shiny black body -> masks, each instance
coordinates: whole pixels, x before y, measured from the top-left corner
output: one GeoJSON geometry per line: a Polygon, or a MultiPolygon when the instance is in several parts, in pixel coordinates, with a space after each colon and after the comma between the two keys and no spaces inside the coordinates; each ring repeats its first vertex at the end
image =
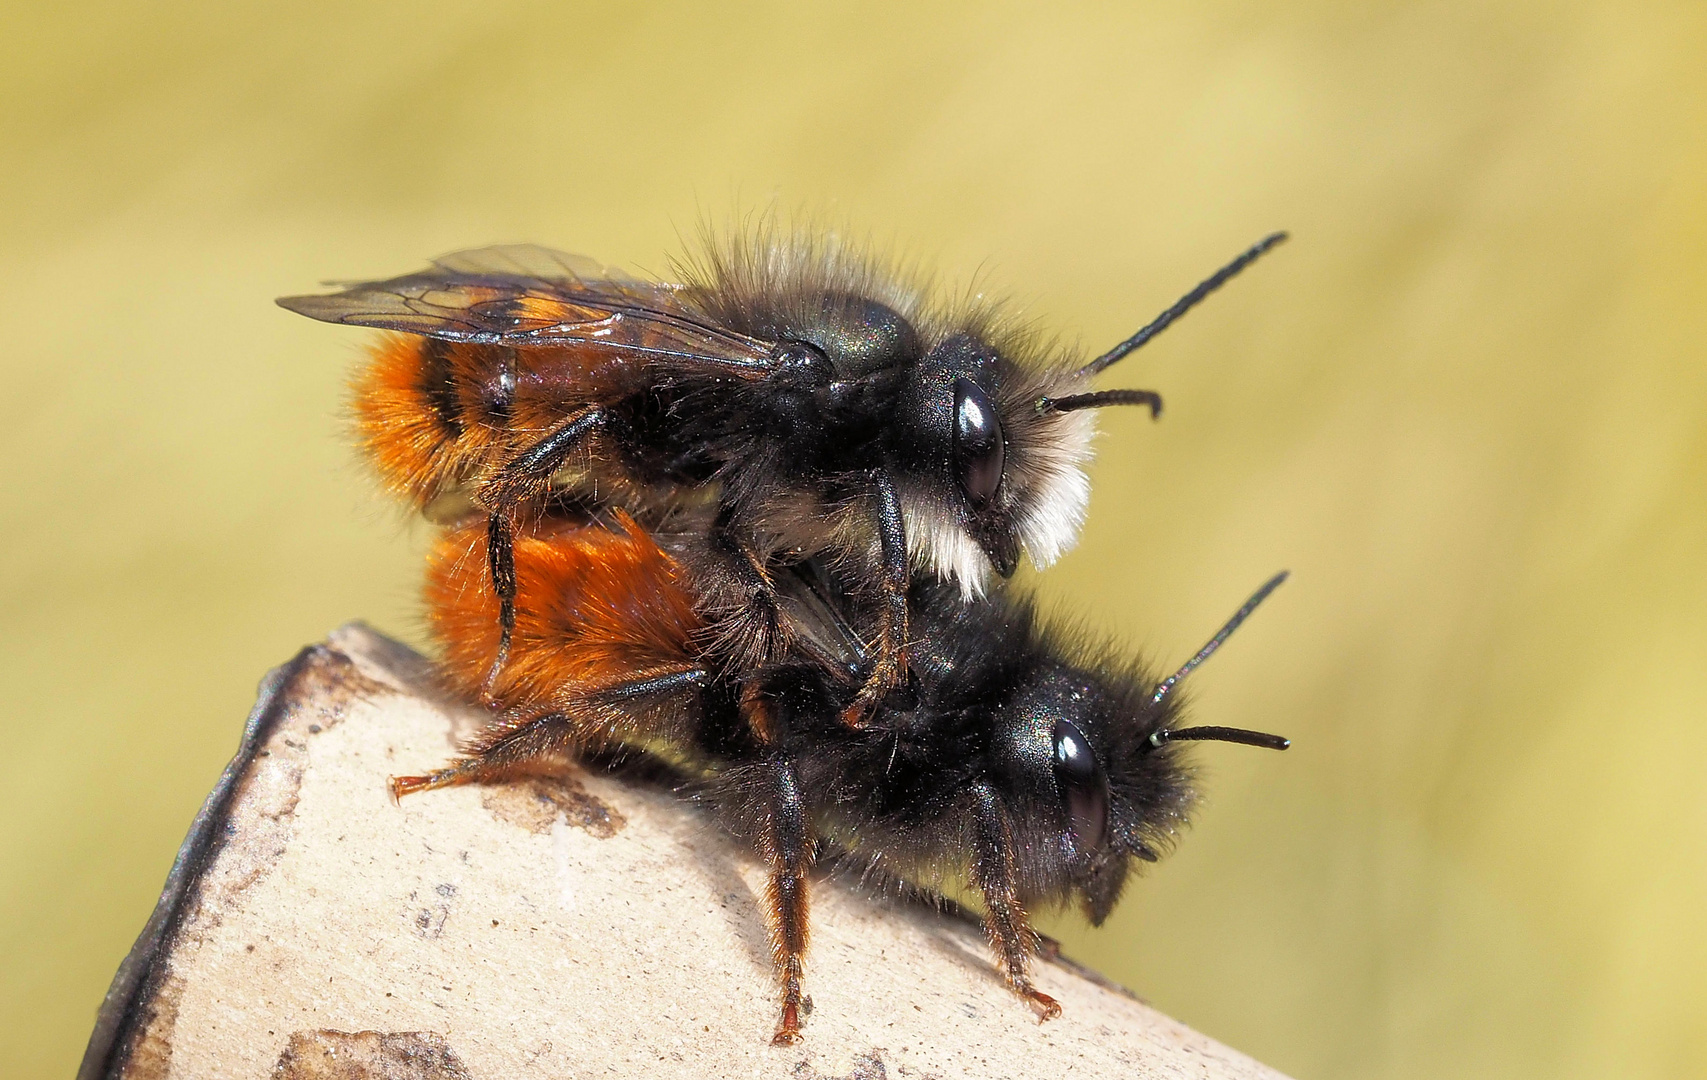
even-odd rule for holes
{"type": "Polygon", "coordinates": [[[970,604],[937,583],[915,582],[909,599],[918,629],[910,681],[886,695],[869,725],[853,729],[835,719],[848,698],[848,679],[834,677],[839,663],[860,666],[855,639],[836,620],[844,595],[810,571],[791,583],[823,632],[803,649],[803,660],[760,672],[732,692],[714,679],[706,689],[694,757],[708,795],[772,863],[772,929],[784,987],[784,1017],[776,1039],[797,1039],[806,920],[805,881],[823,843],[860,868],[863,876],[940,887],[956,876],[983,899],[986,929],[1009,986],[1047,1019],[1060,1011],[1054,1000],[1034,987],[1027,971],[1036,943],[1027,912],[1037,905],[1077,904],[1094,925],[1113,910],[1135,860],[1155,861],[1186,823],[1194,791],[1178,740],[1219,739],[1285,749],[1286,739],[1236,728],[1182,728],[1177,682],[1212,652],[1286,575],[1267,583],[1185,667],[1168,679],[1040,621],[1029,599],[999,594],[970,604]]]}

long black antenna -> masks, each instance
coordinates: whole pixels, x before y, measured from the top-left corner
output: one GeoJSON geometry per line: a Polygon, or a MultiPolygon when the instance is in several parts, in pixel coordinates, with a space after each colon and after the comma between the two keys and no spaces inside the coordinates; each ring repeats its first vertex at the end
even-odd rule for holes
{"type": "Polygon", "coordinates": [[[1220,741],[1249,745],[1283,751],[1289,748],[1290,740],[1278,735],[1238,728],[1214,726],[1199,726],[1183,729],[1165,729],[1152,733],[1148,740],[1149,747],[1158,748],[1166,742],[1195,740],[1220,741]]]}
{"type": "Polygon", "coordinates": [[[1288,238],[1288,232],[1280,231],[1267,236],[1202,282],[1132,336],[1081,368],[1077,374],[1084,377],[1094,376],[1142,346],[1269,250],[1288,238]]]}
{"type": "Polygon", "coordinates": [[[1113,405],[1143,405],[1150,408],[1153,420],[1159,418],[1162,410],[1162,399],[1155,391],[1132,389],[1116,389],[1064,396],[1057,398],[1041,397],[1035,402],[1038,413],[1074,411],[1089,408],[1097,408],[1113,405]]]}
{"type": "Polygon", "coordinates": [[[1290,571],[1281,571],[1269,580],[1252,595],[1199,651],[1177,671],[1157,686],[1152,698],[1152,703],[1160,703],[1177,684],[1217,650],[1223,643],[1268,596],[1288,578],[1290,571]]]}

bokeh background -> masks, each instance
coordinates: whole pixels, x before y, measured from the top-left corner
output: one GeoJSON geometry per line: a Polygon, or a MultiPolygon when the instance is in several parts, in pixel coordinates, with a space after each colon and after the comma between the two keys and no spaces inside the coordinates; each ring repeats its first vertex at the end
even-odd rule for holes
{"type": "Polygon", "coordinates": [[[69,1075],[109,978],[147,915],[186,825],[232,749],[261,672],[354,616],[418,642],[413,593],[425,531],[380,503],[341,437],[342,382],[363,336],[287,315],[270,300],[328,277],[388,276],[455,247],[529,239],[656,272],[702,222],[773,204],[827,214],[929,259],[953,282],[978,273],[1089,350],[1117,341],[1246,243],[1279,226],[1295,239],[1104,381],[1162,389],[1170,411],[1154,426],[1133,410],[1107,414],[1083,545],[1036,585],[1058,605],[1167,660],[1180,660],[1267,574],[1287,566],[1295,577],[1194,681],[1199,716],[1291,734],[1289,755],[1205,746],[1208,804],[1179,853],[1150,872],[1101,931],[1054,920],[1069,949],[1188,1023],[1303,1078],[1707,1076],[1707,362],[1707,8],[1697,2],[1148,2],[1120,5],[637,5],[433,0],[386,4],[294,3],[8,4],[0,17],[0,308],[6,542],[0,575],[0,1070],[19,1078],[69,1075]]]}

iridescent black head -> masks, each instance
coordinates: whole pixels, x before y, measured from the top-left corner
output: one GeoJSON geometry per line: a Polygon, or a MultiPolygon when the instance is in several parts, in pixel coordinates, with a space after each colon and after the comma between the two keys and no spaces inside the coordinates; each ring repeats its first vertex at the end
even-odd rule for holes
{"type": "Polygon", "coordinates": [[[1011,808],[1026,881],[1035,896],[1075,897],[1093,923],[1103,922],[1118,899],[1133,860],[1154,861],[1185,823],[1193,797],[1190,774],[1177,743],[1213,739],[1283,750],[1290,744],[1282,737],[1237,728],[1180,726],[1179,681],[1214,651],[1283,579],[1284,573],[1264,585],[1186,665],[1160,683],[1138,668],[1103,659],[1065,658],[1060,643],[1047,634],[1034,634],[1037,647],[998,717],[1002,743],[995,760],[1008,772],[1003,785],[1013,796],[1011,808]]]}

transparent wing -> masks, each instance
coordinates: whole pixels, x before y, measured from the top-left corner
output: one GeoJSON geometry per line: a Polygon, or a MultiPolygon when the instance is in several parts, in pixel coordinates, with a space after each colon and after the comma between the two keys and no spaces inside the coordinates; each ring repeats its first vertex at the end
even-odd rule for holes
{"type": "Polygon", "coordinates": [[[542,283],[567,283],[583,285],[593,281],[670,290],[671,286],[643,282],[616,268],[606,266],[591,258],[530,244],[492,246],[453,253],[433,260],[433,268],[448,274],[471,276],[497,276],[509,279],[530,279],[542,283]]]}
{"type": "Polygon", "coordinates": [[[451,340],[528,347],[586,344],[634,352],[645,359],[694,367],[709,366],[756,378],[772,368],[772,344],[718,327],[685,308],[679,300],[680,286],[641,281],[585,258],[533,245],[502,245],[454,253],[435,260],[427,271],[381,281],[346,283],[340,293],[279,298],[279,306],[321,321],[379,328],[451,340]]]}

